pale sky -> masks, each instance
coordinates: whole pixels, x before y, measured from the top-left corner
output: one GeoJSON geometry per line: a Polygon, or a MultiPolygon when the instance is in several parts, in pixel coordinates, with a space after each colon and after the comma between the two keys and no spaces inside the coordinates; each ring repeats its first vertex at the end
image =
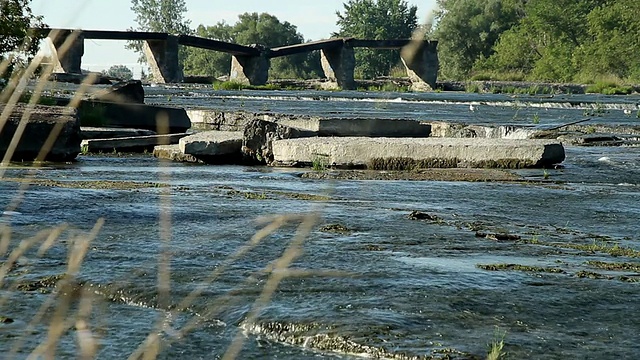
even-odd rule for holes
{"type": "MultiPolygon", "coordinates": [[[[185,17],[190,20],[193,29],[200,24],[213,25],[222,20],[234,25],[240,14],[247,12],[269,13],[275,16],[282,22],[287,21],[295,26],[307,41],[328,38],[332,32],[337,31],[335,11],[344,11],[343,3],[347,0],[186,0],[188,11],[185,17]]],[[[79,28],[89,30],[126,30],[131,27],[136,27],[135,15],[131,10],[131,0],[32,0],[32,9],[36,15],[44,15],[44,22],[51,27],[66,28],[79,28]]],[[[84,70],[100,71],[113,65],[126,65],[138,75],[142,67],[137,62],[137,54],[124,48],[126,41],[100,40],[85,40],[85,54],[82,60],[84,70]]],[[[435,0],[408,0],[408,4],[418,6],[418,16],[421,23],[435,7],[435,0]]]]}

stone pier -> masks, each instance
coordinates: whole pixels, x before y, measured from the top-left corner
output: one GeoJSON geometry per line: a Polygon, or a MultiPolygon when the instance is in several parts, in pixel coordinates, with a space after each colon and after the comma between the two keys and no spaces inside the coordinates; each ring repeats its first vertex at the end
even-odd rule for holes
{"type": "Polygon", "coordinates": [[[143,45],[145,54],[154,80],[159,83],[178,83],[183,81],[183,70],[179,63],[178,52],[179,54],[179,47],[178,36],[169,35],[166,40],[146,40],[143,45]]]}
{"type": "Polygon", "coordinates": [[[55,64],[54,72],[60,72],[76,74],[81,74],[81,67],[82,57],[84,54],[84,38],[80,31],[60,30],[51,32],[47,38],[47,43],[48,43],[56,65],[55,64]]]}
{"type": "Polygon", "coordinates": [[[355,57],[353,48],[349,46],[343,45],[345,46],[331,47],[321,50],[321,64],[326,78],[332,82],[337,83],[337,87],[346,90],[350,90],[355,89],[354,73],[355,65],[355,57]]]}
{"type": "Polygon", "coordinates": [[[437,51],[437,41],[412,41],[401,49],[401,59],[407,71],[407,75],[412,83],[411,91],[432,91],[436,88],[436,83],[439,67],[439,61],[437,51]]]}
{"type": "Polygon", "coordinates": [[[232,60],[230,74],[230,80],[250,85],[263,85],[267,83],[270,64],[270,59],[265,48],[256,44],[250,46],[259,50],[260,54],[256,56],[236,55],[232,56],[232,60]]]}

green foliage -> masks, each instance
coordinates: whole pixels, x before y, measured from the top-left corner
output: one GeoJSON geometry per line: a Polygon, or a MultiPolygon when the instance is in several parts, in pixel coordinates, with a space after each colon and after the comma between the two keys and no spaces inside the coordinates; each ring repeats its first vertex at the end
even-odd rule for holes
{"type": "MultiPolygon", "coordinates": [[[[489,0],[476,1],[468,0],[438,0],[442,7],[435,36],[441,41],[439,46],[443,75],[450,77],[464,77],[471,73],[495,74],[521,72],[527,80],[558,82],[577,81],[587,83],[593,83],[589,79],[605,76],[614,76],[632,82],[640,82],[640,58],[636,55],[640,44],[640,2],[633,0],[512,0],[507,1],[489,0]],[[504,15],[502,19],[491,19],[492,12],[485,9],[490,4],[496,9],[501,8],[504,15]]],[[[615,93],[626,92],[619,88],[615,93]]],[[[491,80],[498,80],[495,75],[491,80]]]]}
{"type": "MultiPolygon", "coordinates": [[[[239,20],[232,26],[220,21],[214,26],[200,25],[196,31],[196,35],[221,41],[230,42],[246,45],[257,44],[269,47],[298,44],[304,42],[303,36],[297,31],[297,27],[287,22],[282,22],[276,17],[267,13],[246,13],[239,15],[239,20]]],[[[319,77],[322,73],[320,66],[319,54],[316,52],[271,59],[270,78],[306,78],[319,77]]],[[[185,63],[185,73],[192,75],[206,75],[218,77],[222,75],[228,75],[232,57],[228,54],[193,48],[188,48],[185,63]]]]}
{"type": "MultiPolygon", "coordinates": [[[[350,0],[344,4],[344,13],[336,12],[338,17],[337,24],[340,29],[334,36],[341,37],[350,37],[379,40],[388,39],[407,39],[412,37],[413,33],[417,28],[417,6],[409,6],[405,0],[350,0]]],[[[399,51],[364,49],[356,49],[355,53],[356,61],[356,78],[372,78],[389,74],[391,70],[399,61],[399,51]]]]}
{"type": "Polygon", "coordinates": [[[493,52],[492,48],[502,32],[514,26],[522,15],[521,11],[523,0],[437,0],[440,9],[436,15],[437,27],[433,35],[439,42],[438,47],[442,74],[445,78],[458,79],[467,77],[475,63],[481,59],[489,57],[493,52]]]}
{"type": "Polygon", "coordinates": [[[610,79],[601,79],[590,85],[585,89],[585,93],[598,93],[608,95],[624,95],[631,94],[634,90],[632,86],[625,85],[618,81],[610,79]]]}
{"type": "Polygon", "coordinates": [[[39,42],[46,35],[30,31],[30,28],[37,28],[44,27],[41,16],[34,16],[30,5],[32,0],[0,0],[0,62],[9,59],[7,71],[0,65],[0,78],[8,79],[12,72],[13,67],[17,65],[23,64],[31,60],[38,50],[39,42]],[[11,58],[7,59],[8,53],[11,53],[11,58]]]}
{"type": "Polygon", "coordinates": [[[109,69],[102,72],[105,75],[115,78],[125,80],[125,81],[130,80],[133,78],[133,74],[132,70],[127,67],[123,65],[114,65],[109,68],[109,69]]]}

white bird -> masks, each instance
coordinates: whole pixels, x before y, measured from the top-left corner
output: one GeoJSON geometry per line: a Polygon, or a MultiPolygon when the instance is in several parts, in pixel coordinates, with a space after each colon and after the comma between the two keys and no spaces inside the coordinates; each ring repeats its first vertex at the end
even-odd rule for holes
{"type": "Polygon", "coordinates": [[[475,106],[474,108],[473,104],[471,104],[469,105],[469,109],[471,112],[475,111],[475,106]]]}
{"type": "Polygon", "coordinates": [[[629,109],[624,109],[623,111],[625,115],[631,115],[631,110],[629,109]]]}

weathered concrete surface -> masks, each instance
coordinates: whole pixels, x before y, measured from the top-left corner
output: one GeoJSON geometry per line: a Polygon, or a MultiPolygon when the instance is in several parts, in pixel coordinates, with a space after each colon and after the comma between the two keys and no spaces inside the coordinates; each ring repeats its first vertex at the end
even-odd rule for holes
{"type": "Polygon", "coordinates": [[[350,119],[330,118],[308,117],[270,117],[266,116],[265,120],[276,122],[280,124],[310,131],[317,132],[319,136],[338,136],[347,137],[351,136],[374,137],[426,137],[430,136],[431,129],[430,125],[411,120],[385,119],[350,119]]]}
{"type": "Polygon", "coordinates": [[[138,151],[146,149],[150,149],[158,145],[162,145],[177,144],[180,139],[189,135],[185,133],[180,134],[170,134],[160,135],[140,136],[106,139],[100,139],[82,140],[82,151],[93,152],[101,152],[120,151],[124,152],[131,151],[138,151]]]}
{"type": "Polygon", "coordinates": [[[185,154],[193,155],[199,158],[204,157],[224,156],[233,155],[240,155],[242,146],[243,136],[243,132],[215,131],[208,131],[191,135],[180,140],[179,143],[180,150],[185,154]]]}
{"type": "Polygon", "coordinates": [[[350,90],[355,89],[354,73],[355,65],[355,55],[352,47],[344,45],[321,50],[321,64],[326,78],[337,85],[336,87],[345,90],[350,90]]]}
{"type": "Polygon", "coordinates": [[[316,136],[317,132],[300,129],[264,120],[254,119],[245,126],[243,139],[242,152],[246,162],[251,163],[269,164],[273,161],[272,142],[276,140],[316,136]]]}
{"type": "Polygon", "coordinates": [[[274,164],[286,166],[309,165],[316,162],[341,168],[361,168],[399,170],[438,167],[477,167],[516,168],[550,166],[564,161],[565,157],[564,147],[558,142],[546,140],[520,140],[498,139],[461,138],[376,138],[334,137],[309,138],[273,141],[274,164]]]}
{"type": "Polygon", "coordinates": [[[340,136],[403,137],[430,137],[431,125],[411,120],[383,119],[354,119],[326,118],[283,114],[239,112],[223,112],[212,110],[188,110],[187,113],[191,121],[193,129],[204,130],[233,131],[244,131],[245,126],[251,121],[258,120],[273,122],[298,129],[316,132],[320,136],[340,136]]]}
{"type": "Polygon", "coordinates": [[[154,131],[143,129],[115,128],[97,127],[81,127],[81,136],[83,140],[92,139],[103,139],[120,138],[127,137],[146,136],[157,135],[154,131]]]}
{"type": "Polygon", "coordinates": [[[0,104],[0,156],[4,157],[11,145],[17,130],[21,128],[20,123],[25,111],[31,112],[29,118],[24,124],[24,131],[18,142],[11,160],[22,161],[32,161],[36,159],[49,137],[53,134],[55,141],[43,160],[56,161],[69,161],[75,159],[81,148],[80,122],[76,111],[65,107],[49,106],[35,106],[29,110],[25,104],[18,104],[9,112],[4,104],[0,104]]]}
{"type": "Polygon", "coordinates": [[[146,40],[143,45],[143,49],[149,66],[151,74],[154,80],[159,83],[175,83],[182,82],[184,76],[182,67],[179,64],[179,40],[178,36],[169,35],[166,40],[146,40]]]}
{"type": "Polygon", "coordinates": [[[262,115],[239,111],[240,112],[225,112],[213,110],[194,109],[186,111],[192,125],[192,129],[200,131],[209,131],[213,130],[220,131],[243,131],[244,127],[251,119],[258,118],[262,118],[262,115]]]}
{"type": "Polygon", "coordinates": [[[95,101],[82,101],[79,108],[79,114],[82,126],[95,127],[112,127],[135,128],[151,130],[160,134],[165,133],[183,133],[191,127],[191,123],[185,110],[181,108],[164,107],[140,104],[130,104],[95,101]]]}
{"type": "Polygon", "coordinates": [[[179,162],[200,163],[204,162],[192,155],[184,154],[180,149],[180,147],[177,143],[172,145],[159,145],[154,147],[153,152],[153,156],[160,159],[164,159],[179,162]]]}
{"type": "Polygon", "coordinates": [[[436,137],[472,138],[514,139],[534,139],[541,130],[531,126],[509,125],[492,126],[478,125],[469,125],[457,123],[439,122],[429,122],[432,132],[431,136],[436,137]]]}
{"type": "Polygon", "coordinates": [[[265,85],[268,79],[268,73],[270,65],[270,60],[268,56],[265,52],[265,47],[258,45],[252,45],[252,47],[258,48],[262,53],[258,56],[232,56],[232,60],[230,74],[230,80],[239,82],[244,84],[255,85],[265,85]]]}

